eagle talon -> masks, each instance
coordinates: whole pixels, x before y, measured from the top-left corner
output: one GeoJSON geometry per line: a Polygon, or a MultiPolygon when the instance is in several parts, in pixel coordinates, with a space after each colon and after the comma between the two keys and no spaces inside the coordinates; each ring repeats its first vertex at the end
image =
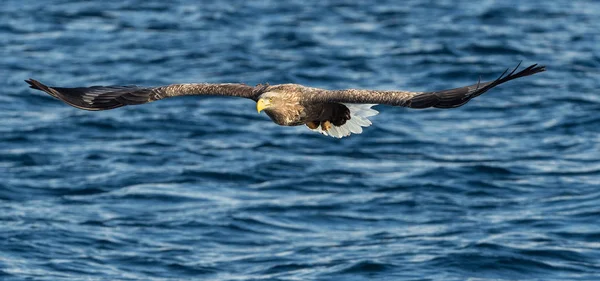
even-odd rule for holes
{"type": "Polygon", "coordinates": [[[310,122],[306,123],[307,127],[313,130],[317,129],[319,126],[320,125],[319,122],[315,121],[310,122]]]}
{"type": "Polygon", "coordinates": [[[321,127],[323,131],[329,131],[332,127],[332,125],[330,121],[322,121],[321,123],[321,127]]]}

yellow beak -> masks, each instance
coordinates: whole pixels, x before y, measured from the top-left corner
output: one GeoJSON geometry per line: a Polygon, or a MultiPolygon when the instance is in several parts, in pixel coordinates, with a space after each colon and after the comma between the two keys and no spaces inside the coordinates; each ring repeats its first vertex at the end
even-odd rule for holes
{"type": "Polygon", "coordinates": [[[258,113],[259,113],[265,109],[268,105],[265,101],[264,99],[260,99],[257,101],[256,108],[258,113]]]}

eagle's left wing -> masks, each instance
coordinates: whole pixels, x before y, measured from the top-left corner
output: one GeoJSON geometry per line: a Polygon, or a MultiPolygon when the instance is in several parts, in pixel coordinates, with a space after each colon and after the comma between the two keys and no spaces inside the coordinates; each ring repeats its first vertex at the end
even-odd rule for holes
{"type": "Polygon", "coordinates": [[[187,95],[214,95],[240,97],[256,100],[257,98],[267,86],[260,85],[256,87],[249,86],[244,84],[210,84],[206,83],[192,84],[175,84],[166,86],[152,87],[124,86],[98,86],[73,88],[51,87],[47,86],[36,80],[30,79],[26,81],[31,88],[43,91],[58,99],[72,106],[82,109],[95,111],[112,109],[128,105],[134,105],[146,103],[166,98],[187,95]]]}
{"type": "Polygon", "coordinates": [[[473,85],[452,89],[439,91],[427,92],[393,91],[363,90],[354,89],[340,90],[327,90],[310,94],[308,98],[311,102],[328,102],[349,103],[372,104],[382,104],[415,108],[426,108],[430,107],[441,108],[453,108],[461,106],[465,104],[470,100],[486,92],[490,89],[511,80],[545,71],[545,67],[534,64],[521,71],[516,72],[520,64],[509,74],[508,69],[496,80],[489,82],[478,83],[473,85]]]}

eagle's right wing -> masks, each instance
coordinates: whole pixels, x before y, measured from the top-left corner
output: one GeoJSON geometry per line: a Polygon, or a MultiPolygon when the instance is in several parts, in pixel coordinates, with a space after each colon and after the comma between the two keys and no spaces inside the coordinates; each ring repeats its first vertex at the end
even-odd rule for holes
{"type": "Polygon", "coordinates": [[[480,83],[453,89],[429,92],[391,91],[367,90],[350,89],[344,90],[327,90],[316,93],[312,93],[308,99],[312,102],[326,102],[349,103],[372,104],[381,104],[414,108],[426,108],[430,107],[441,108],[455,108],[463,105],[472,99],[486,92],[492,88],[511,80],[545,71],[545,67],[534,64],[521,71],[516,72],[520,64],[509,74],[508,69],[497,79],[493,81],[480,83]]]}

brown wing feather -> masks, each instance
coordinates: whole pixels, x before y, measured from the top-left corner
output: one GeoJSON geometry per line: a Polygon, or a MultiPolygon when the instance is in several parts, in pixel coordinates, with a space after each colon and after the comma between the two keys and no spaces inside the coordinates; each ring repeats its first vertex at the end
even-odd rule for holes
{"type": "Polygon", "coordinates": [[[534,64],[521,71],[515,73],[520,64],[509,74],[507,70],[496,80],[453,89],[439,91],[429,92],[390,91],[360,90],[355,89],[327,91],[311,94],[310,99],[315,102],[365,103],[368,104],[383,104],[395,106],[401,106],[413,108],[426,108],[430,107],[441,108],[452,108],[461,106],[465,104],[470,100],[486,92],[490,89],[511,80],[545,71],[545,67],[534,64]]]}
{"type": "Polygon", "coordinates": [[[241,97],[247,98],[255,100],[267,87],[261,85],[254,87],[242,84],[176,84],[167,86],[155,87],[117,86],[99,86],[72,88],[52,87],[47,86],[36,80],[30,79],[25,81],[34,89],[43,91],[58,99],[72,106],[82,109],[95,111],[112,109],[128,105],[134,105],[146,103],[169,97],[188,95],[215,95],[241,97]]]}

